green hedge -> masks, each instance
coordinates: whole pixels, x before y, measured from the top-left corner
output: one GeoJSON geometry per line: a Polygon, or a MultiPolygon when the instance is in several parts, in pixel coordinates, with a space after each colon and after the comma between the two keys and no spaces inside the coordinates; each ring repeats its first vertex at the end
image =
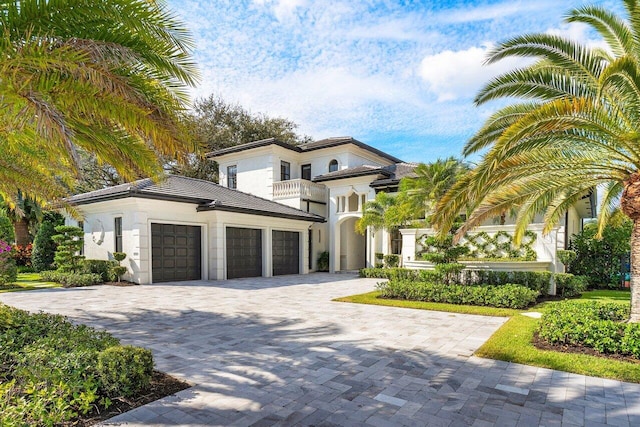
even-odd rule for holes
{"type": "Polygon", "coordinates": [[[95,285],[104,282],[100,274],[92,273],[70,273],[55,271],[44,271],[40,272],[40,276],[43,281],[48,281],[60,283],[65,287],[81,287],[95,285]]]}
{"type": "Polygon", "coordinates": [[[70,425],[69,421],[96,408],[102,410],[110,405],[112,399],[141,392],[150,382],[152,359],[148,350],[120,345],[118,340],[107,333],[82,325],[73,325],[63,317],[41,313],[33,314],[0,304],[0,403],[1,425],[70,425]],[[113,369],[103,362],[111,358],[122,371],[122,375],[113,375],[113,369]]]}
{"type": "Polygon", "coordinates": [[[536,300],[538,293],[521,285],[513,284],[507,284],[498,286],[486,285],[462,285],[422,282],[411,280],[401,280],[395,279],[377,284],[377,288],[381,293],[381,297],[388,298],[447,303],[521,309],[533,304],[536,300]]]}
{"type": "Polygon", "coordinates": [[[81,263],[82,272],[86,274],[96,274],[100,275],[102,282],[106,282],[118,280],[113,271],[113,268],[119,265],[118,261],[110,260],[84,259],[81,263]]]}
{"type": "MultiPolygon", "coordinates": [[[[542,296],[547,296],[551,279],[556,281],[556,295],[563,297],[576,297],[586,290],[587,282],[586,277],[563,273],[553,273],[546,271],[500,271],[464,269],[459,273],[455,283],[466,285],[490,285],[499,286],[507,284],[519,284],[537,292],[542,296]]],[[[435,282],[446,281],[444,276],[433,270],[415,270],[403,268],[365,268],[360,271],[360,276],[368,278],[403,279],[435,282]]]]}
{"type": "Polygon", "coordinates": [[[538,331],[539,337],[553,344],[559,344],[590,347],[602,353],[629,355],[640,359],[640,324],[623,322],[628,318],[630,309],[628,304],[596,302],[565,301],[554,305],[546,311],[542,318],[538,331]]]}

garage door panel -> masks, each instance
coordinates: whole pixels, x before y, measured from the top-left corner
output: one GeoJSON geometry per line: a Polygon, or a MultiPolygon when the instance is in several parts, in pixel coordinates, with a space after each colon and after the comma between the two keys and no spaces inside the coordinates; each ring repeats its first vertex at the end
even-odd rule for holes
{"type": "Polygon", "coordinates": [[[299,268],[300,256],[299,247],[300,249],[300,232],[295,232],[274,230],[272,233],[272,255],[273,275],[300,274],[299,268]]]}
{"type": "Polygon", "coordinates": [[[201,279],[201,227],[169,224],[163,224],[151,223],[152,237],[152,276],[153,282],[159,282],[201,279]]]}
{"type": "Polygon", "coordinates": [[[245,228],[226,227],[226,238],[227,278],[256,277],[262,276],[262,230],[245,228]]]}

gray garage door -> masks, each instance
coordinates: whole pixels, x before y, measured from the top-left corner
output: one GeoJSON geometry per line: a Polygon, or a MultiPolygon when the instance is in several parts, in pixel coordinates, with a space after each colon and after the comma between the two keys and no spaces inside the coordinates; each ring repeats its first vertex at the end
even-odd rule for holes
{"type": "Polygon", "coordinates": [[[300,257],[299,246],[300,236],[299,232],[279,231],[272,231],[272,245],[273,275],[299,274],[299,263],[300,257]]]}
{"type": "Polygon", "coordinates": [[[262,276],[262,231],[257,229],[226,227],[226,232],[227,278],[257,277],[262,276]]]}
{"type": "Polygon", "coordinates": [[[190,280],[201,280],[201,227],[182,225],[151,223],[152,241],[152,282],[160,282],[190,280]]]}

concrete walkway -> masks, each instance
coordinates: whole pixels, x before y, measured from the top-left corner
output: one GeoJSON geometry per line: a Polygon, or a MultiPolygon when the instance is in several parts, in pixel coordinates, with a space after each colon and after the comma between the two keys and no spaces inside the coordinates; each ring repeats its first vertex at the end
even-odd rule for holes
{"type": "Polygon", "coordinates": [[[325,426],[465,426],[640,425],[640,385],[621,382],[472,357],[473,353],[506,319],[332,302],[331,298],[370,291],[377,281],[346,275],[314,274],[310,275],[209,282],[204,281],[129,287],[97,287],[0,294],[0,301],[29,310],[64,314],[76,321],[107,329],[127,343],[152,348],[158,368],[193,384],[192,388],[111,419],[108,424],[142,425],[325,426]]]}

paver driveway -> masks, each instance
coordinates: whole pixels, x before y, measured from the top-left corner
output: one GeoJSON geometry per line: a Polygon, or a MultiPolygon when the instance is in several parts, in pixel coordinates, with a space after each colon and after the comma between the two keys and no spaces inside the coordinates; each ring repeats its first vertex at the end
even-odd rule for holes
{"type": "Polygon", "coordinates": [[[371,290],[376,281],[345,275],[314,274],[306,276],[231,280],[223,282],[192,282],[119,288],[106,286],[65,290],[59,289],[0,295],[1,301],[21,308],[66,314],[76,321],[105,328],[128,343],[152,348],[158,368],[195,385],[190,389],[112,419],[109,424],[152,425],[377,425],[475,425],[535,426],[540,425],[640,425],[640,385],[619,382],[471,357],[473,353],[506,319],[330,302],[332,298],[371,290]]]}

